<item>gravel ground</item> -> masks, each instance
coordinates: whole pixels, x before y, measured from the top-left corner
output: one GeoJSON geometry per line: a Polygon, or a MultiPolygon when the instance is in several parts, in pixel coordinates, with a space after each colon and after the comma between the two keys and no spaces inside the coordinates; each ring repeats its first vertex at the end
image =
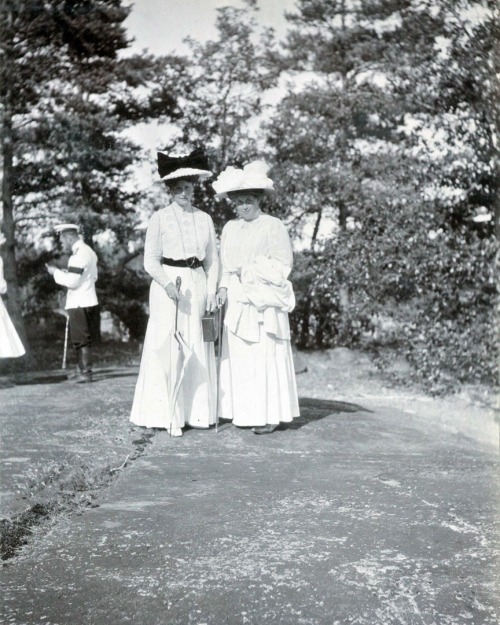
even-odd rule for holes
{"type": "Polygon", "coordinates": [[[3,613],[5,622],[20,625],[120,625],[128,622],[149,625],[329,624],[474,625],[498,623],[498,425],[484,389],[465,389],[449,398],[430,399],[415,388],[388,388],[366,357],[345,349],[300,356],[298,381],[302,415],[292,425],[264,438],[225,423],[217,433],[189,429],[181,439],[170,439],[165,432],[131,427],[127,421],[138,367],[111,367],[98,370],[95,385],[77,386],[59,380],[61,376],[1,390],[0,415],[3,435],[1,464],[4,542],[3,613]]]}

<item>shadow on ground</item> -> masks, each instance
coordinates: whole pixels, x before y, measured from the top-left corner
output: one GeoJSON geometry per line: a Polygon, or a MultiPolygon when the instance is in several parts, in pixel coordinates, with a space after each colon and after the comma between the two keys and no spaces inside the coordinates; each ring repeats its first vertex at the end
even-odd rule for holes
{"type": "MultiPolygon", "coordinates": [[[[45,371],[13,373],[3,378],[5,387],[20,385],[55,384],[67,381],[67,377],[75,370],[71,368],[66,369],[60,369],[45,371]]],[[[97,369],[93,375],[93,381],[97,382],[108,379],[119,378],[133,377],[137,376],[138,371],[120,368],[107,368],[105,369],[97,369]]]]}
{"type": "Polygon", "coordinates": [[[281,430],[287,430],[285,429],[295,430],[300,428],[309,423],[320,420],[332,414],[365,412],[367,413],[374,412],[357,404],[339,401],[303,397],[299,399],[299,404],[301,415],[288,424],[282,424],[276,429],[281,430]]]}

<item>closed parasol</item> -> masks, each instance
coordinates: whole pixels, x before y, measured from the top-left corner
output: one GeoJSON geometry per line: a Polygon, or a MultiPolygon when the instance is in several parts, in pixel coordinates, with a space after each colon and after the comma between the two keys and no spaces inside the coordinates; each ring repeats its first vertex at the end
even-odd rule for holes
{"type": "MultiPolygon", "coordinates": [[[[179,394],[187,367],[193,353],[187,344],[178,328],[178,318],[179,298],[176,301],[176,309],[174,337],[175,341],[171,341],[170,352],[171,363],[170,398],[171,419],[170,428],[170,435],[172,435],[173,423],[176,416],[176,408],[179,394]]],[[[181,279],[179,275],[176,280],[176,287],[180,297],[181,279]]],[[[180,428],[180,424],[175,424],[180,428]]]]}

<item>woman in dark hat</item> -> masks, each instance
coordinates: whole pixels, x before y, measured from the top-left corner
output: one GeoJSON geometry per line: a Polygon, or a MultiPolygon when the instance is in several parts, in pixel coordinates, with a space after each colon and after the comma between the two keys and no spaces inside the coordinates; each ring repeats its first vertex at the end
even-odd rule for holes
{"type": "Polygon", "coordinates": [[[211,176],[207,159],[203,151],[198,149],[187,156],[178,158],[158,152],[158,169],[161,180],[165,182],[172,196],[172,203],[152,215],[147,228],[144,255],[144,267],[153,279],[150,290],[150,313],[130,420],[136,425],[168,429],[173,436],[181,436],[184,425],[206,429],[215,422],[215,363],[213,343],[203,341],[201,320],[205,312],[215,310],[215,296],[219,270],[219,264],[214,227],[211,216],[191,205],[195,182],[211,176]],[[184,349],[180,349],[178,340],[174,335],[176,327],[185,343],[184,349]],[[180,289],[175,285],[179,277],[181,281],[180,289]],[[182,359],[189,361],[182,367],[182,359]]]}
{"type": "Polygon", "coordinates": [[[220,416],[230,420],[237,426],[252,426],[256,434],[271,433],[282,422],[289,422],[299,414],[298,400],[291,346],[288,314],[295,306],[295,297],[288,277],[292,267],[293,257],[289,235],[283,223],[277,218],[262,212],[260,206],[263,195],[273,190],[273,182],[267,175],[268,167],[263,161],[255,161],[240,169],[228,167],[213,184],[218,197],[228,197],[235,206],[238,219],[230,220],[224,227],[221,239],[222,274],[217,298],[220,305],[227,302],[220,374],[221,401],[220,416]]]}

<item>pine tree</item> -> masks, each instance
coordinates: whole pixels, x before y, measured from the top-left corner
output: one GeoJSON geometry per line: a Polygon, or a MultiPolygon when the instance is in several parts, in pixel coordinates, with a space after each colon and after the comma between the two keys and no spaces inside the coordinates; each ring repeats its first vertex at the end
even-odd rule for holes
{"type": "Polygon", "coordinates": [[[95,232],[110,231],[117,245],[126,246],[134,224],[134,210],[138,197],[124,185],[138,154],[138,148],[123,135],[123,130],[137,121],[160,115],[176,117],[176,103],[165,83],[169,78],[160,76],[166,62],[145,55],[130,57],[119,56],[129,45],[123,23],[130,10],[121,0],[68,0],[64,2],[20,1],[3,0],[1,16],[2,40],[1,88],[2,108],[4,230],[7,240],[4,256],[11,311],[18,325],[22,327],[19,271],[33,284],[35,300],[43,290],[50,290],[51,283],[40,275],[30,276],[40,265],[40,237],[60,218],[71,218],[81,223],[88,241],[95,232]]]}
{"type": "Polygon", "coordinates": [[[303,87],[290,89],[270,126],[270,141],[275,152],[282,182],[290,199],[289,220],[309,249],[303,250],[295,280],[299,287],[298,313],[294,318],[295,331],[302,345],[358,344],[364,337],[385,335],[413,362],[424,378],[437,387],[448,377],[494,380],[493,301],[494,294],[493,259],[495,244],[492,216],[498,194],[494,159],[495,97],[496,84],[493,78],[493,54],[498,32],[495,3],[460,1],[332,1],[303,0],[290,18],[289,52],[283,62],[293,78],[308,78],[303,87]],[[382,320],[392,323],[392,334],[383,330],[382,320]]]}
{"type": "Polygon", "coordinates": [[[375,179],[381,167],[393,164],[387,171],[386,179],[396,175],[400,164],[396,158],[387,158],[397,141],[396,131],[401,111],[392,91],[387,89],[383,61],[384,55],[398,42],[399,11],[409,3],[402,0],[336,0],[326,3],[319,0],[303,0],[297,4],[297,11],[288,16],[291,25],[286,44],[287,53],[281,61],[295,83],[299,80],[305,83],[302,88],[292,87],[281,103],[269,129],[269,142],[276,155],[278,175],[291,201],[291,224],[309,250],[303,252],[305,265],[316,269],[316,277],[311,280],[304,276],[307,287],[295,316],[299,342],[305,347],[313,336],[328,335],[320,322],[315,331],[310,326],[311,319],[319,316],[313,311],[321,296],[332,287],[334,294],[328,298],[332,309],[336,311],[336,326],[340,341],[348,341],[351,330],[349,320],[351,316],[348,278],[338,265],[333,283],[325,284],[324,257],[321,239],[345,237],[364,211],[365,204],[374,201],[370,181],[375,179]]]}

